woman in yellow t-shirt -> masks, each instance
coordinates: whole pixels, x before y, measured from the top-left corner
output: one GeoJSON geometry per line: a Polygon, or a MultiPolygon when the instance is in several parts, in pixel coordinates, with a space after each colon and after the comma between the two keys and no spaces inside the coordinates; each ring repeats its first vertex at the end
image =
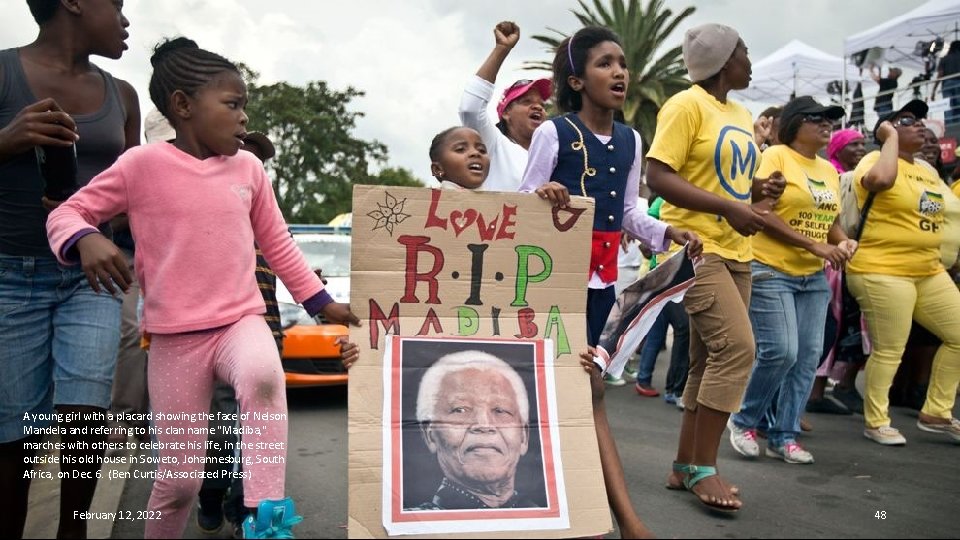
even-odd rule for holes
{"type": "Polygon", "coordinates": [[[960,422],[952,416],[960,372],[960,293],[949,277],[940,259],[944,220],[944,192],[949,188],[925,165],[915,162],[913,156],[924,144],[925,131],[923,121],[929,108],[923,101],[913,100],[901,108],[881,118],[873,134],[882,142],[882,149],[866,155],[855,171],[854,184],[861,207],[872,193],[875,197],[864,227],[859,250],[848,265],[848,286],[860,305],[868,323],[874,349],[866,365],[865,418],[865,436],[883,445],[902,445],[907,441],[898,430],[890,426],[888,395],[914,319],[943,341],[935,357],[926,400],[916,422],[919,430],[942,433],[960,442],[960,422]]]}
{"type": "Polygon", "coordinates": [[[786,180],[786,188],[775,209],[766,219],[766,227],[752,240],[755,259],[751,264],[752,290],[749,312],[756,344],[756,358],[740,411],[731,416],[728,424],[731,444],[740,454],[751,458],[760,455],[755,433],[776,399],[774,421],[767,428],[767,456],[779,458],[788,463],[813,463],[814,457],[798,444],[800,416],[812,386],[823,347],[824,325],[815,322],[825,320],[831,291],[824,273],[824,260],[837,269],[841,268],[856,249],[856,242],[847,238],[839,224],[840,201],[839,176],[833,165],[816,154],[830,142],[833,121],[844,116],[842,107],[821,105],[809,96],[803,96],[788,102],[781,115],[778,144],[765,150],[758,175],[765,177],[779,171],[786,180]]]}
{"type": "Polygon", "coordinates": [[[675,227],[696,231],[703,243],[704,256],[697,268],[696,284],[687,292],[684,303],[690,318],[690,362],[688,379],[683,395],[684,412],[677,453],[667,487],[690,490],[709,508],[730,513],[741,508],[738,490],[719,477],[716,470],[718,446],[730,413],[738,411],[754,357],[754,340],[747,311],[751,284],[749,261],[753,258],[749,237],[764,228],[764,215],[770,210],[752,207],[750,201],[766,192],[778,196],[784,184],[753,181],[760,157],[754,138],[752,117],[745,107],[727,98],[727,92],[749,86],[751,66],[746,47],[734,28],[716,24],[706,24],[687,30],[682,47],[684,61],[694,85],[669,99],[658,114],[656,134],[648,155],[648,182],[665,200],[660,218],[675,227]]]}

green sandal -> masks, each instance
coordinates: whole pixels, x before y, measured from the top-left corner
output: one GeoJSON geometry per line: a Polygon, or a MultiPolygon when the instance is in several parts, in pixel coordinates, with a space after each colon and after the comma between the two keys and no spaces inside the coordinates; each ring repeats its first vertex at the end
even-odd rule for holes
{"type": "MultiPolygon", "coordinates": [[[[716,467],[690,464],[685,466],[683,472],[690,474],[684,480],[684,488],[694,494],[701,503],[712,511],[727,513],[736,513],[740,508],[717,504],[715,504],[705,500],[691,490],[701,481],[713,476],[717,475],[716,467]]],[[[674,464],[674,470],[681,472],[677,467],[678,464],[674,464]]]]}
{"type": "MultiPolygon", "coordinates": [[[[683,463],[673,462],[672,466],[672,470],[683,475],[690,475],[692,465],[683,463]]],[[[686,490],[685,482],[687,481],[685,477],[680,484],[672,484],[668,482],[665,486],[666,489],[675,490],[686,490]]]]}

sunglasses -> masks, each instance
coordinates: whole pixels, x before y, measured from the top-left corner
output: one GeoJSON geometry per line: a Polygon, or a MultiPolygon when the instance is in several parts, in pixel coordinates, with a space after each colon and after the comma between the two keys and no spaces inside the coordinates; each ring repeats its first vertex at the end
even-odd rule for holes
{"type": "Polygon", "coordinates": [[[818,124],[826,120],[831,121],[827,117],[822,114],[808,114],[803,116],[802,121],[808,123],[818,124]]]}
{"type": "Polygon", "coordinates": [[[894,123],[896,126],[905,127],[912,127],[917,125],[921,126],[925,125],[923,121],[914,117],[908,117],[904,116],[897,119],[894,123]]]}
{"type": "Polygon", "coordinates": [[[519,80],[512,84],[509,88],[509,89],[513,90],[512,89],[524,86],[530,84],[535,81],[527,79],[523,79],[525,80],[519,80]]]}

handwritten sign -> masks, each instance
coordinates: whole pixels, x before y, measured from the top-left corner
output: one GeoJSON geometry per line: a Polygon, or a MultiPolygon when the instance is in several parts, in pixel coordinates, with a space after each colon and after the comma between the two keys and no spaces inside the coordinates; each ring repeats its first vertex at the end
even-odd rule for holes
{"type": "MultiPolygon", "coordinates": [[[[535,531],[537,537],[573,537],[603,534],[611,529],[593,423],[589,386],[578,362],[578,353],[586,348],[585,309],[593,210],[592,199],[574,198],[571,209],[556,210],[533,194],[462,192],[458,191],[372,186],[354,187],[351,293],[351,307],[364,326],[351,329],[351,340],[361,347],[360,361],[351,369],[349,390],[350,476],[349,535],[352,539],[387,536],[381,519],[384,378],[400,377],[400,373],[386,373],[383,360],[385,335],[552,341],[562,467],[570,512],[569,529],[535,531]]],[[[477,537],[513,537],[534,534],[529,530],[508,530],[483,533],[477,537]]]]}

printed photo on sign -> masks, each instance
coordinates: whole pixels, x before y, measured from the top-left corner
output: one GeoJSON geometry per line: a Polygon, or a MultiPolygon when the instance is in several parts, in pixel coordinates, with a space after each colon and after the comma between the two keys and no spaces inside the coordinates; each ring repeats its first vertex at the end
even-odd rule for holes
{"type": "Polygon", "coordinates": [[[387,336],[384,349],[384,449],[384,455],[383,511],[384,525],[389,534],[411,534],[510,531],[568,528],[569,523],[560,457],[552,344],[549,340],[527,341],[500,339],[426,338],[387,336]]]}

